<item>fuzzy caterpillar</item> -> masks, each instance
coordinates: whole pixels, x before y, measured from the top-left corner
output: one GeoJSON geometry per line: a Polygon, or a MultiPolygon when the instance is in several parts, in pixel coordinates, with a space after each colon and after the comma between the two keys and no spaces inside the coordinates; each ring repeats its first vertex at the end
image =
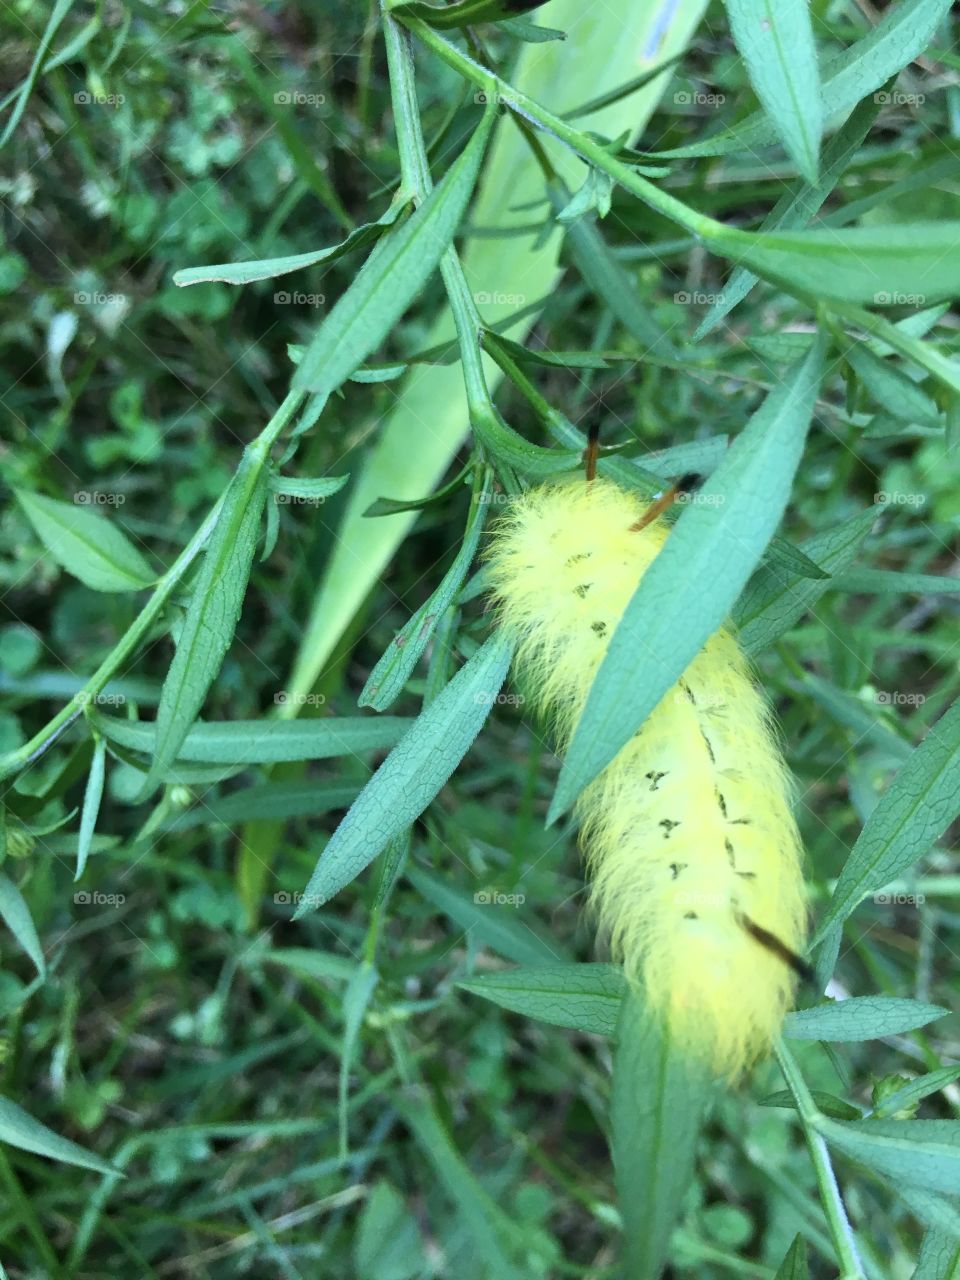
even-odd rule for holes
{"type": "MultiPolygon", "coordinates": [[[[750,678],[748,663],[730,629],[716,632],[633,737],[581,796],[576,810],[592,886],[590,900],[630,981],[642,982],[648,1002],[662,1015],[678,1045],[732,1079],[768,1050],[793,996],[791,962],[803,940],[806,917],[798,833],[791,814],[787,774],[772,732],[766,704],[750,678]]],[[[514,502],[495,528],[488,556],[492,595],[501,624],[518,643],[514,667],[541,712],[552,722],[561,751],[569,741],[613,632],[644,573],[668,537],[668,525],[656,517],[638,531],[634,526],[657,513],[641,498],[604,479],[579,480],[531,488],[514,502]]]]}

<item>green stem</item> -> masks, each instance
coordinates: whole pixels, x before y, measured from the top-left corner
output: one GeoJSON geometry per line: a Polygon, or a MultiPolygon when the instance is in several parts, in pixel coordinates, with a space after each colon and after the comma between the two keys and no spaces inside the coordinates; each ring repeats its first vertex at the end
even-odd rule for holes
{"type": "Polygon", "coordinates": [[[809,1150],[823,1206],[841,1270],[840,1280],[865,1280],[864,1272],[825,1141],[815,1126],[820,1113],[793,1056],[781,1040],[776,1049],[779,1065],[796,1105],[809,1150]]]}
{"type": "Polygon", "coordinates": [[[424,21],[405,15],[398,15],[405,26],[452,68],[476,85],[492,99],[570,147],[588,162],[611,176],[617,183],[666,217],[705,239],[715,234],[729,234],[729,228],[709,217],[694,210],[638,174],[633,167],[614,156],[596,139],[576,129],[450,43],[424,21]]]}
{"type": "MultiPolygon", "coordinates": [[[[79,716],[138,647],[160,615],[187,571],[202,551],[216,524],[223,500],[222,495],[170,568],[160,577],[149,600],[142,611],[94,673],[61,710],[28,742],[0,759],[0,780],[14,774],[45,752],[68,726],[79,716]]],[[[304,392],[291,390],[260,434],[247,448],[255,459],[264,460],[281,433],[289,424],[306,396],[304,392]]]]}

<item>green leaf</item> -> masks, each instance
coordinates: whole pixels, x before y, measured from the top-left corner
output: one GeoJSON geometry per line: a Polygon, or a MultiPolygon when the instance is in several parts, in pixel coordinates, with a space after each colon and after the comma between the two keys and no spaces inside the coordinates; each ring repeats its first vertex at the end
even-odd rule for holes
{"type": "Polygon", "coordinates": [[[868,1120],[844,1123],[818,1116],[813,1123],[829,1144],[853,1159],[890,1179],[895,1183],[955,1195],[960,1185],[960,1122],[947,1120],[868,1120]]]}
{"type": "Polygon", "coordinates": [[[485,721],[507,674],[512,648],[503,637],[493,636],[472,656],[432,704],[424,710],[364,788],[326,846],[303,894],[297,916],[327,901],[345,885],[354,879],[395,835],[410,825],[429,805],[463,758],[485,721]]]}
{"type": "Polygon", "coordinates": [[[433,273],[456,232],[472,193],[497,109],[489,106],[466,148],[412,216],[401,225],[390,230],[380,239],[350,286],[330,312],[307,347],[293,379],[293,388],[323,394],[334,392],[382,342],[433,273]]]}
{"type": "Polygon", "coordinates": [[[877,1118],[892,1118],[897,1111],[908,1109],[917,1105],[920,1101],[945,1088],[960,1077],[960,1066],[949,1066],[929,1073],[909,1082],[880,1100],[875,1107],[874,1114],[877,1118]]]}
{"type": "Polygon", "coordinates": [[[765,278],[802,297],[896,307],[905,296],[921,297],[928,304],[960,295],[960,257],[953,252],[960,238],[960,222],[943,221],[833,229],[746,232],[732,227],[703,235],[709,249],[734,259],[765,278]]]}
{"type": "Polygon", "coordinates": [[[815,945],[836,925],[848,917],[865,894],[888,883],[923,856],[954,819],[960,807],[960,703],[955,703],[933,726],[897,774],[867,820],[841,872],[827,912],[811,945],[815,945]]]}
{"type": "Polygon", "coordinates": [[[353,1243],[354,1274],[373,1280],[411,1280],[421,1274],[425,1247],[414,1214],[400,1195],[388,1182],[380,1181],[373,1186],[360,1215],[353,1243]]]}
{"type": "Polygon", "coordinates": [[[302,975],[317,979],[332,979],[338,981],[349,981],[357,971],[357,965],[349,958],[332,953],[305,948],[278,948],[261,953],[252,949],[245,952],[244,959],[251,964],[269,963],[276,964],[302,975]]]}
{"type": "MultiPolygon", "coordinates": [[[[844,1120],[862,1119],[863,1114],[861,1110],[835,1095],[818,1090],[811,1090],[811,1095],[818,1108],[823,1114],[835,1119],[844,1120]]],[[[788,1090],[781,1090],[760,1100],[759,1106],[797,1110],[797,1103],[793,1094],[788,1090]]]]}
{"type": "Polygon", "coordinates": [[[533,10],[544,4],[546,0],[457,0],[447,5],[437,5],[415,0],[410,2],[391,6],[391,12],[397,15],[418,18],[440,29],[454,28],[481,23],[499,22],[533,10]]]}
{"type": "Polygon", "coordinates": [[[95,742],[91,764],[84,795],[77,846],[77,862],[75,874],[75,881],[80,879],[85,869],[98,818],[104,786],[106,745],[104,739],[98,736],[95,742]]]}
{"type": "MultiPolygon", "coordinates": [[[[847,166],[859,150],[881,108],[875,95],[870,95],[859,104],[837,134],[831,139],[824,152],[822,174],[815,186],[805,183],[787,191],[761,223],[760,230],[791,229],[806,226],[821,207],[836,185],[847,166]]],[[[695,342],[710,333],[750,291],[759,278],[753,273],[738,265],[724,284],[722,292],[706,313],[694,335],[695,342]]],[[[751,346],[757,340],[750,338],[751,346]]]]}
{"type": "Polygon", "coordinates": [[[475,936],[506,957],[522,965],[548,965],[566,959],[565,948],[545,939],[519,914],[523,909],[523,894],[503,894],[503,898],[519,897],[522,901],[497,904],[495,891],[481,890],[471,898],[418,868],[409,867],[406,874],[421,894],[447,915],[467,933],[475,936]]]}
{"type": "Polygon", "coordinates": [[[17,499],[39,538],[58,564],[91,589],[107,592],[126,592],[152,585],[156,577],[146,560],[117,525],[78,500],[91,497],[88,493],[77,493],[78,504],[69,504],[38,494],[17,489],[17,499]]]}
{"type": "Polygon", "coordinates": [[[613,636],[574,733],[551,807],[548,821],[558,818],[629,740],[727,616],[749,576],[756,567],[786,507],[816,397],[823,357],[822,340],[773,390],[698,493],[701,500],[685,507],[658,557],[644,575],[613,636]]]}
{"type": "Polygon", "coordinates": [[[942,1229],[932,1228],[925,1233],[912,1280],[960,1280],[960,1243],[955,1235],[950,1234],[942,1229]]]}
{"type": "Polygon", "coordinates": [[[334,495],[342,489],[349,479],[349,475],[334,477],[304,478],[283,476],[278,474],[272,474],[269,479],[269,489],[279,495],[312,502],[321,502],[327,497],[334,495]]]}
{"type": "Polygon", "coordinates": [[[354,230],[343,240],[334,246],[307,253],[253,261],[219,264],[181,269],[174,273],[173,284],[183,287],[205,282],[217,281],[233,285],[241,285],[282,275],[334,260],[377,239],[387,227],[394,223],[406,206],[408,200],[401,198],[393,201],[383,216],[375,222],[362,225],[354,230]]]}
{"type": "Polygon", "coordinates": [[[626,984],[622,971],[611,964],[579,964],[557,965],[538,964],[535,968],[526,967],[500,971],[457,983],[459,987],[514,1012],[551,1024],[607,1037],[614,1037],[626,984]]]}
{"type": "Polygon", "coordinates": [[[863,568],[843,572],[834,583],[836,589],[851,593],[874,594],[913,594],[920,595],[943,594],[957,594],[960,590],[960,578],[928,574],[863,568]]]}
{"type": "Polygon", "coordinates": [[[104,1173],[116,1174],[118,1171],[105,1161],[71,1141],[60,1136],[43,1124],[32,1117],[17,1104],[9,1099],[0,1097],[0,1140],[20,1149],[54,1160],[104,1173]]]}
{"type": "Polygon", "coordinates": [[[626,1260],[624,1276],[652,1278],[659,1276],[667,1254],[670,1239],[693,1176],[695,1153],[711,1088],[706,1071],[673,1045],[655,1015],[645,1007],[640,993],[629,991],[622,1003],[614,1061],[611,1112],[612,1151],[616,1188],[624,1232],[626,1260]]]}
{"type": "Polygon", "coordinates": [[[750,580],[732,613],[740,642],[748,653],[755,654],[773,643],[813,606],[826,590],[837,587],[838,583],[833,576],[843,571],[856,557],[876,520],[877,512],[870,508],[851,517],[839,525],[813,537],[803,544],[802,551],[831,577],[815,579],[789,572],[769,561],[760,567],[750,580]]]}
{"type": "Polygon", "coordinates": [[[820,142],[823,124],[817,56],[807,0],[724,0],[735,43],[744,60],[750,80],[765,111],[787,152],[809,184],[817,183],[820,142]]]}
{"type": "Polygon", "coordinates": [[[0,915],[22,949],[32,961],[42,979],[46,977],[46,966],[42,947],[28,907],[18,888],[6,875],[0,874],[0,915]]]}
{"type": "Polygon", "coordinates": [[[233,638],[251,570],[267,488],[264,459],[248,448],[225,494],[219,516],[207,544],[174,656],[163,685],[157,713],[152,765],[143,789],[146,794],[178,756],[183,743],[202,706],[233,638]]]}
{"type": "Polygon", "coordinates": [[[790,1038],[836,1042],[861,1041],[889,1036],[916,1029],[948,1014],[949,1009],[909,999],[877,996],[844,999],[788,1014],[784,1026],[784,1035],[790,1038]]]}
{"type": "Polygon", "coordinates": [[[806,1243],[802,1236],[798,1233],[784,1258],[773,1280],[809,1280],[809,1273],[806,1243]]]}
{"type": "MultiPolygon", "coordinates": [[[[829,61],[821,70],[821,111],[826,120],[850,109],[858,102],[882,87],[889,78],[910,64],[927,46],[951,9],[951,0],[903,0],[886,10],[878,23],[860,40],[829,61]]],[[[736,126],[707,139],[688,146],[655,153],[658,159],[724,155],[753,152],[778,140],[776,128],[764,112],[758,111],[736,126]]]]}
{"type": "Polygon", "coordinates": [[[474,557],[492,497],[492,470],[487,467],[479,485],[473,489],[471,508],[462,543],[456,557],[436,589],[396,635],[371,672],[359,697],[358,704],[382,711],[389,707],[402,690],[433,634],[437,623],[459,592],[474,557]]]}
{"type": "Polygon", "coordinates": [[[913,423],[938,428],[941,424],[941,417],[936,405],[914,380],[896,365],[878,357],[865,343],[852,343],[845,349],[844,356],[871,396],[882,409],[905,423],[913,423]]]}
{"type": "MultiPolygon", "coordinates": [[[[330,758],[386,748],[395,745],[414,722],[410,718],[390,717],[333,717],[297,722],[270,720],[196,722],[178,748],[177,760],[233,765],[287,762],[330,758]]],[[[156,724],[97,715],[95,725],[110,741],[128,749],[153,754],[156,737],[156,724]]]]}
{"type": "Polygon", "coordinates": [[[338,1079],[338,1110],[339,1152],[340,1158],[345,1160],[349,1155],[348,1124],[349,1079],[365,1016],[374,992],[379,982],[379,975],[371,964],[364,962],[355,968],[343,994],[344,1027],[340,1055],[338,1079]]]}
{"type": "MultiPolygon", "coordinates": [[[[359,784],[321,783],[312,778],[267,783],[241,789],[219,799],[205,796],[200,804],[186,812],[169,819],[160,826],[164,831],[179,831],[210,824],[221,824],[228,827],[251,820],[285,820],[307,816],[314,816],[349,806],[355,798],[359,789],[359,784]]],[[[398,732],[391,741],[381,744],[387,747],[397,740],[398,732]]]]}

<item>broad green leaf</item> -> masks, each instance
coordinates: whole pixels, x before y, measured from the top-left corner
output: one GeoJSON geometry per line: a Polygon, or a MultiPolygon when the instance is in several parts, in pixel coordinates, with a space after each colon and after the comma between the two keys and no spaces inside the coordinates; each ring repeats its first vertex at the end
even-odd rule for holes
{"type": "Polygon", "coordinates": [[[887,1095],[876,1105],[874,1113],[878,1118],[891,1118],[898,1111],[907,1109],[917,1105],[920,1101],[945,1088],[960,1077],[960,1066],[949,1066],[929,1073],[909,1082],[894,1092],[887,1095]]]}
{"type": "Polygon", "coordinates": [[[474,558],[493,494],[492,471],[487,468],[480,484],[473,488],[471,507],[462,543],[456,557],[436,589],[396,635],[373,669],[358,699],[358,704],[382,711],[389,707],[402,690],[433,635],[437,623],[458,593],[474,558]]]}
{"type": "Polygon", "coordinates": [[[837,1122],[821,1116],[815,1120],[815,1127],[832,1147],[899,1184],[956,1195],[960,1184],[960,1121],[944,1120],[882,1120],[872,1119],[856,1122],[837,1122]]]}
{"type": "Polygon", "coordinates": [[[807,0],[724,0],[735,43],[744,60],[749,77],[766,114],[788,154],[809,183],[816,184],[818,177],[819,153],[823,121],[817,55],[807,0]]]}
{"type": "Polygon", "coordinates": [[[550,810],[549,821],[558,818],[629,740],[727,616],[750,575],[756,567],[785,510],[816,397],[823,358],[822,341],[773,390],[698,493],[702,501],[685,507],[659,555],[644,575],[613,636],[575,730],[550,810]]]}
{"type": "Polygon", "coordinates": [[[461,988],[514,1012],[552,1024],[603,1036],[614,1037],[626,983],[621,970],[610,964],[539,965],[490,973],[456,984],[461,988]]]}
{"type": "Polygon", "coordinates": [[[326,395],[337,389],[382,342],[433,273],[456,232],[472,194],[497,109],[488,106],[469,143],[441,181],[410,218],[381,237],[347,291],[341,296],[307,347],[293,379],[293,387],[326,395]]]}
{"type": "MultiPolygon", "coordinates": [[[[180,831],[202,825],[218,823],[228,827],[240,822],[269,819],[282,820],[322,814],[338,808],[347,808],[355,798],[359,789],[359,784],[321,783],[314,779],[295,779],[281,782],[272,782],[245,788],[220,799],[204,797],[201,803],[186,812],[171,818],[162,824],[161,830],[180,831]]],[[[392,746],[399,734],[381,745],[392,746]]]]}
{"type": "Polygon", "coordinates": [[[941,417],[937,407],[926,393],[900,368],[874,354],[865,343],[852,343],[844,352],[846,359],[864,386],[881,408],[902,422],[934,427],[941,426],[941,417]]]}
{"type": "Polygon", "coordinates": [[[418,1149],[434,1173],[440,1186],[456,1207],[471,1238],[475,1255],[486,1266],[486,1273],[497,1280],[520,1280],[523,1273],[511,1262],[509,1246],[510,1224],[505,1214],[476,1179],[454,1146],[425,1089],[421,1087],[396,1101],[397,1108],[412,1133],[418,1149]]]}
{"type": "MultiPolygon", "coordinates": [[[[803,227],[809,223],[833,190],[847,166],[859,150],[881,108],[875,94],[871,95],[858,104],[847,121],[825,147],[821,177],[815,185],[804,183],[787,191],[761,223],[760,230],[787,229],[803,227]]],[[[722,292],[706,313],[694,335],[695,342],[710,333],[750,291],[759,278],[755,274],[741,267],[736,267],[724,284],[722,292]]],[[[792,337],[797,335],[773,335],[778,339],[782,336],[792,337]]],[[[750,338],[751,346],[758,340],[750,338]]]]}
{"type": "MultiPolygon", "coordinates": [[[[829,61],[820,72],[822,113],[825,121],[848,110],[868,95],[881,88],[888,79],[907,66],[925,49],[951,8],[950,0],[902,0],[884,12],[879,22],[860,40],[829,61]]],[[[705,140],[683,147],[655,153],[657,159],[749,153],[776,142],[778,136],[775,128],[764,112],[758,111],[736,126],[705,140]]]]}
{"type": "Polygon", "coordinates": [[[925,1233],[912,1280],[960,1280],[960,1241],[957,1236],[938,1228],[931,1228],[925,1233]]]}
{"type": "Polygon", "coordinates": [[[960,237],[960,222],[943,221],[833,229],[749,232],[731,228],[703,235],[708,248],[743,264],[761,276],[803,297],[895,307],[904,296],[921,296],[928,303],[951,299],[960,294],[960,256],[954,252],[960,237]]]}
{"type": "Polygon", "coordinates": [[[19,489],[16,496],[37,535],[58,564],[90,588],[106,592],[123,592],[137,590],[152,584],[157,578],[143,556],[114,522],[90,508],[88,501],[91,495],[85,491],[76,495],[77,503],[71,504],[19,489]]]}
{"type": "Polygon", "coordinates": [[[802,551],[831,577],[815,579],[788,572],[768,560],[752,577],[734,609],[733,617],[741,644],[750,653],[756,653],[770,645],[811,608],[825,591],[838,585],[834,575],[840,573],[854,560],[876,520],[876,510],[872,508],[851,517],[839,525],[813,537],[803,544],[802,551]]]}
{"type": "MultiPolygon", "coordinates": [[[[364,519],[365,510],[383,493],[399,501],[422,498],[441,482],[464,439],[468,418],[462,371],[457,365],[420,365],[411,369],[353,488],[335,546],[311,608],[287,688],[309,693],[350,623],[415,522],[415,511],[383,522],[364,519]]],[[[530,212],[522,207],[543,197],[543,176],[535,156],[513,121],[504,118],[497,126],[469,219],[472,226],[499,230],[499,236],[466,236],[462,262],[469,282],[491,296],[483,315],[489,327],[509,321],[508,335],[519,340],[536,322],[543,301],[551,297],[560,274],[561,235],[543,239],[527,228],[530,212]],[[521,319],[510,321],[520,304],[529,308],[521,319]],[[523,302],[512,301],[519,288],[523,302]]],[[[669,11],[638,5],[637,0],[606,0],[606,22],[583,22],[583,0],[552,0],[548,21],[561,28],[578,30],[575,42],[523,46],[513,69],[512,83],[535,99],[564,112],[596,97],[598,83],[618,85],[661,69],[685,50],[702,17],[706,0],[679,0],[669,11]],[[619,38],[611,42],[610,29],[619,30],[619,38]]],[[[669,80],[656,73],[631,97],[590,105],[589,127],[611,137],[644,129],[669,80]]],[[[582,164],[572,151],[558,146],[550,151],[553,165],[569,188],[582,178],[582,164]]],[[[438,317],[425,345],[449,344],[456,338],[451,312],[446,307],[438,317]]],[[[502,376],[492,360],[484,362],[491,392],[502,376]]]]}
{"type": "MultiPolygon", "coordinates": [[[[565,950],[560,944],[545,940],[522,915],[523,903],[507,902],[498,905],[495,892],[480,889],[472,898],[418,868],[407,868],[407,877],[425,898],[447,915],[460,927],[509,959],[523,965],[555,964],[567,958],[565,950]]],[[[517,895],[503,894],[506,899],[517,895]]]]}
{"type": "Polygon", "coordinates": [[[884,886],[917,861],[956,817],[960,804],[960,703],[955,703],[933,726],[897,774],[867,820],[843,868],[828,909],[812,945],[849,916],[866,892],[884,886]]]}
{"type": "Polygon", "coordinates": [[[790,1013],[786,1016],[783,1034],[789,1038],[838,1042],[869,1040],[893,1035],[922,1027],[948,1014],[949,1009],[913,1000],[880,996],[849,998],[790,1013]]]}
{"type": "Polygon", "coordinates": [[[773,1280],[809,1280],[809,1272],[806,1243],[802,1236],[798,1233],[784,1258],[773,1280]]]}
{"type": "Polygon", "coordinates": [[[84,795],[77,846],[77,862],[74,880],[80,880],[85,868],[95,830],[104,788],[106,743],[103,738],[98,736],[95,741],[93,754],[84,795]]]}
{"type": "MultiPolygon", "coordinates": [[[[955,1242],[960,1242],[960,1200],[955,1196],[944,1196],[919,1188],[905,1185],[901,1183],[896,1188],[897,1195],[919,1221],[935,1231],[943,1233],[955,1242]]],[[[950,1280],[960,1280],[960,1263],[957,1269],[949,1274],[950,1280]]]]}
{"type": "Polygon", "coordinates": [[[353,1241],[354,1274],[372,1280],[412,1280],[421,1274],[425,1248],[413,1210],[388,1182],[378,1181],[368,1196],[360,1215],[353,1241]]]}
{"type": "Polygon", "coordinates": [[[218,281],[234,285],[241,285],[286,274],[336,259],[377,239],[399,216],[407,202],[402,199],[392,202],[385,214],[376,222],[362,225],[350,233],[345,239],[334,246],[307,253],[254,261],[228,263],[182,269],[175,272],[173,279],[174,285],[187,286],[203,282],[218,281]]]}
{"type": "Polygon", "coordinates": [[[422,813],[445,784],[477,736],[504,681],[511,657],[511,647],[504,638],[494,635],[472,656],[433,703],[423,711],[362,791],[327,844],[303,894],[297,916],[325,902],[359,874],[388,843],[422,813]]]}
{"type": "MultiPolygon", "coordinates": [[[[256,764],[323,759],[390,747],[396,744],[414,722],[410,718],[390,717],[331,717],[294,723],[271,720],[196,722],[180,745],[177,759],[201,763],[256,764]]],[[[153,752],[156,735],[156,724],[124,720],[114,717],[96,716],[95,725],[112,742],[119,746],[149,754],[153,752]]]]}
{"type": "Polygon", "coordinates": [[[16,1103],[0,1096],[0,1140],[20,1149],[54,1160],[104,1173],[116,1173],[110,1164],[71,1141],[60,1136],[30,1115],[16,1103]]]}
{"type": "Polygon", "coordinates": [[[703,1067],[670,1043],[669,1036],[637,992],[630,991],[622,1002],[614,1061],[610,1125],[615,1182],[623,1226],[626,1261],[624,1275],[654,1279],[659,1276],[668,1252],[669,1242],[693,1176],[695,1153],[712,1085],[703,1067]]]}
{"type": "Polygon", "coordinates": [[[267,476],[262,456],[248,448],[224,495],[223,505],[205,550],[177,647],[163,686],[157,713],[152,765],[143,788],[146,793],[180,754],[180,749],[205,700],[233,638],[250,573],[267,492],[267,476]]]}
{"type": "Polygon", "coordinates": [[[42,979],[47,975],[44,954],[27,904],[16,885],[5,875],[0,874],[0,916],[11,932],[19,945],[32,961],[42,979]]]}

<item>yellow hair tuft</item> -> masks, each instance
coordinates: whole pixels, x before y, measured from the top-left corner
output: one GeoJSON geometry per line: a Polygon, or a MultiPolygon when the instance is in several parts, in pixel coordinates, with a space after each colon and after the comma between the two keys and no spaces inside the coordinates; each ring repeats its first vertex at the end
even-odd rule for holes
{"type": "MultiPolygon", "coordinates": [[[[790,808],[788,779],[772,729],[767,706],[751,680],[749,665],[732,632],[726,627],[716,632],[635,735],[580,797],[576,810],[592,883],[592,903],[629,980],[643,983],[648,1001],[664,1016],[677,1043],[733,1079],[768,1050],[793,996],[793,976],[788,957],[802,946],[806,920],[799,839],[790,808]]],[[[587,484],[580,478],[529,490],[513,502],[493,532],[489,571],[500,623],[518,643],[515,665],[540,710],[552,722],[562,751],[570,739],[609,641],[641,579],[668,536],[668,526],[659,518],[638,531],[632,528],[650,507],[641,497],[601,478],[587,484]]],[[[638,679],[643,677],[643,654],[637,654],[638,679]]]]}

